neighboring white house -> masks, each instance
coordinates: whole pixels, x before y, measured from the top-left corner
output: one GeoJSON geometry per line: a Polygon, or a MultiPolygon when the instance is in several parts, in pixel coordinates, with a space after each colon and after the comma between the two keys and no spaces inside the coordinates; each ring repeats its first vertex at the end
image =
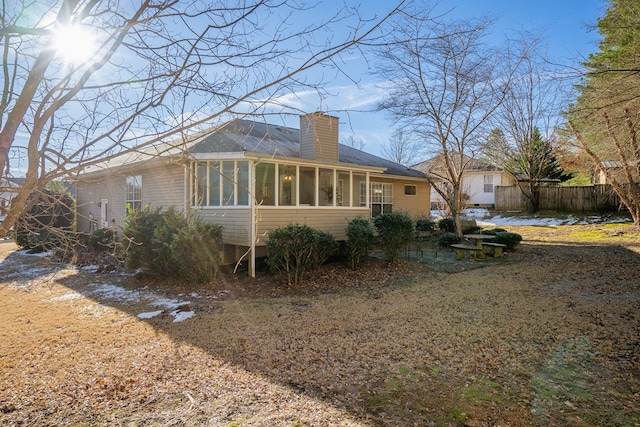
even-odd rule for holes
{"type": "Polygon", "coordinates": [[[429,214],[430,187],[423,173],[339,143],[338,118],[319,113],[301,115],[299,129],[240,119],[231,121],[190,142],[176,141],[154,146],[95,167],[90,167],[79,176],[76,187],[78,230],[89,232],[97,227],[121,228],[128,208],[138,209],[143,206],[160,207],[174,206],[185,213],[223,226],[224,262],[233,262],[248,254],[250,275],[254,272],[255,258],[266,254],[265,245],[269,230],[294,223],[304,224],[332,234],[337,240],[346,240],[345,229],[351,218],[375,216],[383,212],[402,210],[416,217],[429,214]]]}
{"type": "Polygon", "coordinates": [[[640,178],[637,172],[637,162],[627,162],[628,168],[624,168],[622,162],[618,160],[610,160],[601,162],[596,174],[596,184],[611,184],[613,180],[614,180],[620,184],[625,184],[629,182],[627,172],[631,173],[631,179],[635,182],[640,182],[640,178]]]}
{"type": "MultiPolygon", "coordinates": [[[[495,186],[512,186],[517,185],[513,177],[502,169],[483,160],[471,158],[463,154],[463,162],[465,166],[462,176],[462,185],[466,207],[478,207],[495,208],[495,186]]],[[[447,189],[447,181],[441,177],[446,176],[443,155],[439,155],[410,167],[425,173],[432,186],[430,200],[432,209],[443,209],[445,205],[443,198],[435,188],[447,189]]]]}

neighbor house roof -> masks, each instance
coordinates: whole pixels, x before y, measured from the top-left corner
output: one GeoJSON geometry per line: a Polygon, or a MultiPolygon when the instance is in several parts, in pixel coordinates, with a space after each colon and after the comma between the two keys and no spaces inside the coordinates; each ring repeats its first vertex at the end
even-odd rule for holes
{"type": "MultiPolygon", "coordinates": [[[[501,172],[504,170],[485,160],[473,158],[462,153],[462,159],[459,153],[450,153],[454,164],[459,164],[461,159],[465,165],[465,172],[501,172]]],[[[436,156],[419,163],[411,166],[413,168],[421,171],[428,175],[442,173],[445,166],[443,154],[441,153],[436,156]]]]}

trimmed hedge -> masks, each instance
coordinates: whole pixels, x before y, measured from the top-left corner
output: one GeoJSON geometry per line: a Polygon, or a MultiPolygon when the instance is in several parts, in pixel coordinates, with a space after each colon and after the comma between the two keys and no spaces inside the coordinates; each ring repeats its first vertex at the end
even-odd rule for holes
{"type": "Polygon", "coordinates": [[[413,236],[414,230],[414,226],[412,218],[406,214],[399,212],[393,212],[380,215],[374,218],[374,224],[379,233],[380,243],[389,263],[395,263],[398,259],[401,248],[409,243],[413,236]]]}
{"type": "Polygon", "coordinates": [[[522,240],[522,236],[520,234],[508,232],[498,232],[495,234],[496,238],[491,242],[503,244],[507,246],[507,249],[511,250],[515,248],[522,240]]]}
{"type": "Polygon", "coordinates": [[[461,239],[455,232],[446,232],[439,236],[438,243],[441,246],[450,246],[448,245],[459,243],[461,239]]]}
{"type": "Polygon", "coordinates": [[[369,252],[375,241],[375,231],[369,220],[361,217],[350,221],[346,229],[347,240],[346,243],[346,252],[349,265],[352,270],[356,270],[364,257],[368,256],[369,252]]]}
{"type": "Polygon", "coordinates": [[[291,224],[270,231],[268,235],[267,248],[268,254],[267,263],[272,273],[286,280],[288,285],[299,285],[307,271],[315,269],[325,262],[337,247],[336,241],[330,234],[316,230],[306,225],[291,224]]]}

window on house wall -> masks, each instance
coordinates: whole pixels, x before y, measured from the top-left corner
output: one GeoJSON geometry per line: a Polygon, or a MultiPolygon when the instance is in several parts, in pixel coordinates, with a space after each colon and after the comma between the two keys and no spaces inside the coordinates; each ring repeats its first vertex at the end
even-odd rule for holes
{"type": "Polygon", "coordinates": [[[300,187],[299,191],[300,195],[300,205],[311,206],[316,206],[316,167],[302,167],[302,165],[299,169],[299,177],[300,187]]]}
{"type": "Polygon", "coordinates": [[[392,193],[392,183],[379,183],[371,182],[370,197],[371,201],[370,205],[372,217],[376,217],[381,214],[392,212],[392,202],[393,198],[392,193]]]}
{"type": "Polygon", "coordinates": [[[335,189],[334,182],[334,174],[332,169],[319,169],[319,206],[333,206],[334,202],[334,195],[335,189]]]}
{"type": "Polygon", "coordinates": [[[136,175],[134,176],[128,176],[126,179],[126,204],[127,210],[142,210],[142,175],[136,175]]]}
{"type": "Polygon", "coordinates": [[[404,185],[404,194],[407,195],[417,195],[417,186],[415,185],[404,185]]]}
{"type": "Polygon", "coordinates": [[[493,175],[484,175],[484,192],[487,193],[492,193],[494,192],[493,179],[493,175]]]}
{"type": "Polygon", "coordinates": [[[193,206],[247,206],[249,203],[248,188],[249,184],[249,161],[214,161],[210,162],[197,163],[193,186],[193,206]]]}
{"type": "Polygon", "coordinates": [[[210,206],[220,206],[221,194],[220,195],[221,172],[220,170],[221,164],[217,161],[213,162],[209,162],[209,186],[208,190],[209,198],[207,205],[210,206]]]}
{"type": "Polygon", "coordinates": [[[359,175],[357,180],[356,181],[356,176],[354,174],[354,181],[358,183],[359,205],[361,207],[365,207],[367,206],[366,199],[366,180],[364,176],[359,175]]]}
{"type": "Polygon", "coordinates": [[[237,200],[237,205],[242,206],[249,206],[249,161],[236,161],[237,200]]]}
{"type": "Polygon", "coordinates": [[[351,207],[351,195],[352,193],[349,187],[350,183],[350,173],[347,171],[338,171],[337,173],[338,181],[336,198],[337,206],[351,207]]]}
{"type": "Polygon", "coordinates": [[[255,194],[256,202],[258,205],[269,206],[275,206],[275,191],[276,187],[275,182],[275,164],[271,163],[260,163],[256,165],[255,171],[256,177],[255,176],[256,185],[255,194]]]}
{"type": "Polygon", "coordinates": [[[235,203],[235,166],[233,161],[222,161],[222,204],[226,206],[233,206],[235,203]]]}
{"type": "Polygon", "coordinates": [[[297,202],[296,195],[297,197],[297,170],[295,166],[287,165],[279,165],[278,180],[279,189],[278,204],[281,206],[295,206],[297,202]]]}
{"type": "Polygon", "coordinates": [[[202,206],[206,206],[208,202],[207,199],[207,180],[208,168],[206,164],[198,164],[196,171],[196,176],[194,198],[194,205],[202,206]]]}

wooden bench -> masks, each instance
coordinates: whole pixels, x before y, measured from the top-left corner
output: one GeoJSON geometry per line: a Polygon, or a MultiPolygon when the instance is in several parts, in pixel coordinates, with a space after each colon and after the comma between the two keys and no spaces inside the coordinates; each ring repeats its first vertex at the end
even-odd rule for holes
{"type": "Polygon", "coordinates": [[[456,254],[456,259],[460,260],[464,259],[467,252],[470,254],[471,259],[484,259],[484,249],[475,245],[453,244],[449,246],[454,249],[456,254]]]}
{"type": "Polygon", "coordinates": [[[498,243],[488,242],[482,242],[482,245],[485,253],[489,253],[494,257],[502,257],[503,255],[503,249],[507,247],[507,245],[498,243]]]}

